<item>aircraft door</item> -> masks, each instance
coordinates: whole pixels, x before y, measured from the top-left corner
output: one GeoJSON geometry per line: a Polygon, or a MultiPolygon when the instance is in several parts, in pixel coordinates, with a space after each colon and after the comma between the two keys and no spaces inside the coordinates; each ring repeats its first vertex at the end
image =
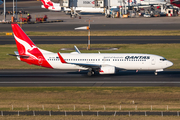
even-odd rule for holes
{"type": "Polygon", "coordinates": [[[153,57],[152,56],[151,63],[153,65],[155,65],[156,61],[157,60],[153,57]]]}

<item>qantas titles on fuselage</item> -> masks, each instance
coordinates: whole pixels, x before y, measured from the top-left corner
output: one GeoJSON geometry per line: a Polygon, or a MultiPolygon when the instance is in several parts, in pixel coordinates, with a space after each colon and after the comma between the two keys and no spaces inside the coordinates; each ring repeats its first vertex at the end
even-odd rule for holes
{"type": "MultiPolygon", "coordinates": [[[[102,59],[84,59],[86,58],[82,59],[65,59],[65,61],[145,61],[151,58],[149,57],[151,56],[126,56],[125,58],[123,57],[117,57],[114,56],[110,57],[105,57],[102,59]]],[[[53,61],[54,60],[55,61],[59,59],[58,55],[57,57],[50,57],[49,56],[48,61],[53,61]]]]}
{"type": "Polygon", "coordinates": [[[76,51],[80,52],[64,53],[54,53],[38,48],[24,32],[19,26],[18,24],[12,24],[12,27],[18,51],[19,52],[15,52],[16,55],[18,59],[27,63],[49,68],[56,69],[76,69],[89,70],[88,75],[91,75],[97,72],[101,74],[113,74],[120,70],[154,70],[157,72],[169,67],[173,65],[173,63],[160,56],[151,54],[127,53],[111,53],[113,54],[107,53],[81,53],[76,47],[76,51]]]}

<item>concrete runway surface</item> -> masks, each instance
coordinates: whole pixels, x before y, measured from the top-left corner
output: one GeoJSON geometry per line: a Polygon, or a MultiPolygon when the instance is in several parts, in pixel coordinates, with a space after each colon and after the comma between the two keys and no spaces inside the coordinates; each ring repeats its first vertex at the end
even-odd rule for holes
{"type": "MultiPolygon", "coordinates": [[[[167,43],[180,43],[180,36],[91,36],[91,44],[127,44],[150,44],[167,43]]],[[[36,44],[86,44],[87,42],[87,36],[30,36],[31,40],[36,44]]],[[[13,36],[0,36],[0,45],[9,44],[15,44],[15,41],[13,36]]]]}
{"type": "Polygon", "coordinates": [[[75,71],[57,70],[45,69],[47,70],[0,70],[0,86],[12,86],[16,87],[21,86],[27,87],[25,86],[180,86],[180,79],[179,81],[180,75],[180,70],[167,70],[163,72],[158,73],[157,77],[154,75],[154,71],[140,71],[137,73],[134,71],[122,71],[114,75],[97,75],[90,77],[87,76],[87,71],[83,71],[79,72],[75,71]]]}

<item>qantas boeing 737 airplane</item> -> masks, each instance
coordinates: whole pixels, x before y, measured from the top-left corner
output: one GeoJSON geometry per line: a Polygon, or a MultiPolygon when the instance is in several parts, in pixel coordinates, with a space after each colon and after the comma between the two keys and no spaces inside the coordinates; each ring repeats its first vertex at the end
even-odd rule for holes
{"type": "Polygon", "coordinates": [[[27,63],[36,65],[48,68],[57,69],[72,69],[89,70],[88,75],[90,76],[94,74],[94,73],[105,74],[115,74],[117,71],[122,70],[154,70],[156,74],[164,69],[169,67],[173,65],[173,63],[160,56],[151,54],[127,53],[120,53],[116,54],[104,53],[103,54],[99,53],[82,53],[78,50],[75,50],[78,52],[68,53],[54,53],[38,48],[31,40],[26,34],[19,26],[18,24],[11,24],[18,51],[14,53],[17,54],[12,56],[16,56],[19,60],[27,63]]]}

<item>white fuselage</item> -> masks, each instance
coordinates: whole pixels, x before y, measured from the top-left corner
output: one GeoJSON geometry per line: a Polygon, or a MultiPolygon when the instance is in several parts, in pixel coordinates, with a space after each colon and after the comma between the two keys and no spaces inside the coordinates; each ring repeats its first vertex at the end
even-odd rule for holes
{"type": "MultiPolygon", "coordinates": [[[[160,70],[164,69],[173,65],[173,63],[160,56],[149,54],[136,54],[130,53],[114,54],[100,53],[102,54],[88,53],[84,53],[80,54],[76,53],[61,53],[62,56],[67,63],[77,63],[90,64],[94,64],[103,66],[113,66],[117,69],[132,70],[160,70]]],[[[87,69],[89,68],[84,68],[77,65],[71,64],[65,64],[61,63],[60,58],[59,60],[58,54],[54,53],[55,54],[50,53],[52,54],[43,54],[45,58],[51,66],[55,69],[87,69]]]]}

